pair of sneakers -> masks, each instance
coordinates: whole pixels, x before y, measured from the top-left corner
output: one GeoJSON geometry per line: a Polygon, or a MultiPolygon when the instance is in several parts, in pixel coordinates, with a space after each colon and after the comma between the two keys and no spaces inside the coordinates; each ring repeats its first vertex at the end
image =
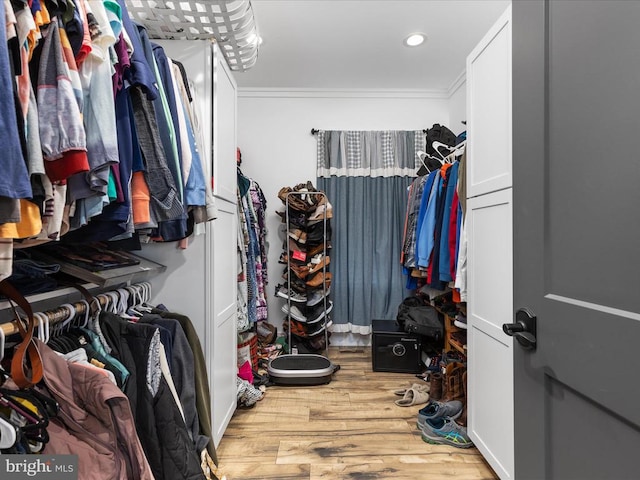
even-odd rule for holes
{"type": "Polygon", "coordinates": [[[459,401],[442,402],[432,401],[423,408],[419,410],[417,420],[417,426],[420,430],[422,440],[428,443],[437,444],[444,444],[460,448],[469,448],[474,445],[468,436],[466,428],[455,422],[456,419],[460,417],[463,411],[463,403],[459,401]]]}

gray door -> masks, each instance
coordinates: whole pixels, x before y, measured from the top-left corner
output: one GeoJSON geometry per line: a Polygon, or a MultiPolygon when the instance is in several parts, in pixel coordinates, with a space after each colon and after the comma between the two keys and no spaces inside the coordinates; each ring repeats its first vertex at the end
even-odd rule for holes
{"type": "Polygon", "coordinates": [[[531,352],[514,342],[515,467],[516,479],[639,479],[640,471],[640,1],[578,1],[513,1],[514,281],[514,308],[526,307],[537,316],[537,348],[531,352]]]}

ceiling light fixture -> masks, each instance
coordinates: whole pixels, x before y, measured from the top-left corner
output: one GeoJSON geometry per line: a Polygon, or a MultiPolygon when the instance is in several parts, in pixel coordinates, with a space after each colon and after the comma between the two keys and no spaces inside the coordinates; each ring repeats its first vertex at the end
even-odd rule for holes
{"type": "Polygon", "coordinates": [[[422,33],[412,33],[403,40],[404,45],[410,47],[415,47],[420,45],[425,42],[426,38],[426,35],[422,33]]]}

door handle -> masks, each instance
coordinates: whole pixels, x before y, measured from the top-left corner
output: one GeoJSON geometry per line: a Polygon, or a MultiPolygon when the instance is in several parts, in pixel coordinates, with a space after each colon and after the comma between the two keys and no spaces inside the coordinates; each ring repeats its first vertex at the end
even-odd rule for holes
{"type": "Polygon", "coordinates": [[[526,308],[521,308],[516,312],[515,323],[503,324],[502,328],[505,334],[509,336],[513,336],[524,349],[529,350],[535,350],[537,345],[536,332],[536,325],[537,317],[526,308]]]}

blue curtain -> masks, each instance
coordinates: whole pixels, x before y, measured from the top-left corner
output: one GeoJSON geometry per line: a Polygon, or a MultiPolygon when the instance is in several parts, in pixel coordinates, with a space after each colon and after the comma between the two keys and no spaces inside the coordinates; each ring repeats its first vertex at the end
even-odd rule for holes
{"type": "Polygon", "coordinates": [[[333,206],[331,265],[332,279],[331,294],[334,304],[332,315],[334,332],[371,333],[371,319],[396,319],[398,305],[407,294],[400,260],[408,190],[417,169],[416,151],[424,148],[424,136],[421,131],[352,132],[332,131],[321,131],[318,136],[318,188],[324,191],[333,206]]]}

